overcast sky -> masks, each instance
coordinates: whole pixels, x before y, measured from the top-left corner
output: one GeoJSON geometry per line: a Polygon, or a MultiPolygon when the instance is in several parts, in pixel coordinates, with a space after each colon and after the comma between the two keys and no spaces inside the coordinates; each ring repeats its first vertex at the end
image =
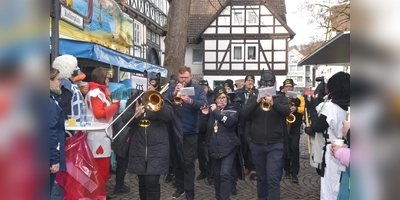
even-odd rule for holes
{"type": "Polygon", "coordinates": [[[296,34],[294,38],[294,39],[289,42],[289,46],[296,45],[304,44],[308,44],[311,40],[310,37],[313,36],[317,35],[321,35],[321,32],[315,29],[310,25],[307,24],[309,19],[306,14],[308,12],[299,10],[299,5],[304,2],[306,1],[304,0],[285,0],[287,13],[286,18],[287,18],[287,22],[289,26],[296,34]]]}

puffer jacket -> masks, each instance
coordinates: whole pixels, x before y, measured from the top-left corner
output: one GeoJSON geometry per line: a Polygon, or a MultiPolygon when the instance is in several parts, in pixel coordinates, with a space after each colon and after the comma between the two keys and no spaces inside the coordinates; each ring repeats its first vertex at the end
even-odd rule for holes
{"type": "MultiPolygon", "coordinates": [[[[167,123],[173,118],[173,111],[172,107],[169,103],[165,102],[163,108],[157,112],[152,112],[148,110],[145,111],[146,117],[143,113],[139,118],[135,118],[129,125],[133,133],[129,151],[129,157],[128,172],[140,175],[155,175],[168,174],[169,166],[169,139],[167,123]],[[148,119],[151,124],[147,127],[141,127],[139,124],[142,119],[148,119]]],[[[126,124],[134,114],[137,106],[135,104],[125,112],[122,117],[122,121],[126,124]]],[[[134,99],[135,95],[127,101],[127,106],[134,99]]]]}
{"type": "MultiPolygon", "coordinates": [[[[235,130],[238,119],[238,111],[234,114],[229,115],[222,115],[220,110],[216,109],[213,111],[209,110],[209,112],[207,115],[201,114],[201,126],[207,126],[207,134],[210,135],[209,142],[209,155],[214,158],[222,158],[226,156],[235,149],[236,146],[240,145],[240,141],[236,134],[235,130]],[[214,126],[217,119],[218,130],[215,134],[214,130],[214,126]]],[[[237,111],[234,107],[229,105],[223,110],[228,110],[237,111]]]]}

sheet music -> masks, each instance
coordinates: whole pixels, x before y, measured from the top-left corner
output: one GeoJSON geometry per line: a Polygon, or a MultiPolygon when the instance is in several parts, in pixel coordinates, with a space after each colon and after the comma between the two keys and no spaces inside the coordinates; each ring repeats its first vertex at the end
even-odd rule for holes
{"type": "Polygon", "coordinates": [[[297,98],[297,93],[292,91],[287,91],[285,95],[286,97],[294,99],[297,98]]]}
{"type": "Polygon", "coordinates": [[[272,96],[276,96],[276,91],[275,87],[265,87],[267,88],[262,88],[258,89],[258,97],[260,97],[261,98],[266,96],[265,92],[266,94],[266,92],[272,95],[272,96]]]}
{"type": "Polygon", "coordinates": [[[180,89],[181,94],[187,94],[189,96],[194,96],[195,94],[194,87],[185,87],[180,89]]]}

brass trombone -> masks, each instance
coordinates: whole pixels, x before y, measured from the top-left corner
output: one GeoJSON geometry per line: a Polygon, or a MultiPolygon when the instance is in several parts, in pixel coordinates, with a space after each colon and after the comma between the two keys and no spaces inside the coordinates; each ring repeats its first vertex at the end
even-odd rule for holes
{"type": "Polygon", "coordinates": [[[141,92],[139,96],[120,113],[106,128],[106,134],[108,138],[112,141],[126,128],[133,119],[137,116],[138,112],[136,112],[132,118],[125,124],[115,136],[111,138],[108,134],[108,128],[119,118],[138,100],[142,95],[143,97],[143,106],[147,109],[154,112],[157,112],[163,108],[164,104],[164,99],[162,95],[169,87],[169,83],[165,83],[161,88],[161,92],[155,91],[153,91],[141,92]]]}

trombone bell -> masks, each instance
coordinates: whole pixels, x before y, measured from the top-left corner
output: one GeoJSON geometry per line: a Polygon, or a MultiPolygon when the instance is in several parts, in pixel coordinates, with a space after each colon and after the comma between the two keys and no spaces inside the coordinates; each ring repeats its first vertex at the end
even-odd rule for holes
{"type": "Polygon", "coordinates": [[[143,104],[145,108],[151,111],[156,112],[160,111],[163,108],[164,104],[163,96],[157,91],[148,91],[144,94],[143,99],[143,104]]]}

